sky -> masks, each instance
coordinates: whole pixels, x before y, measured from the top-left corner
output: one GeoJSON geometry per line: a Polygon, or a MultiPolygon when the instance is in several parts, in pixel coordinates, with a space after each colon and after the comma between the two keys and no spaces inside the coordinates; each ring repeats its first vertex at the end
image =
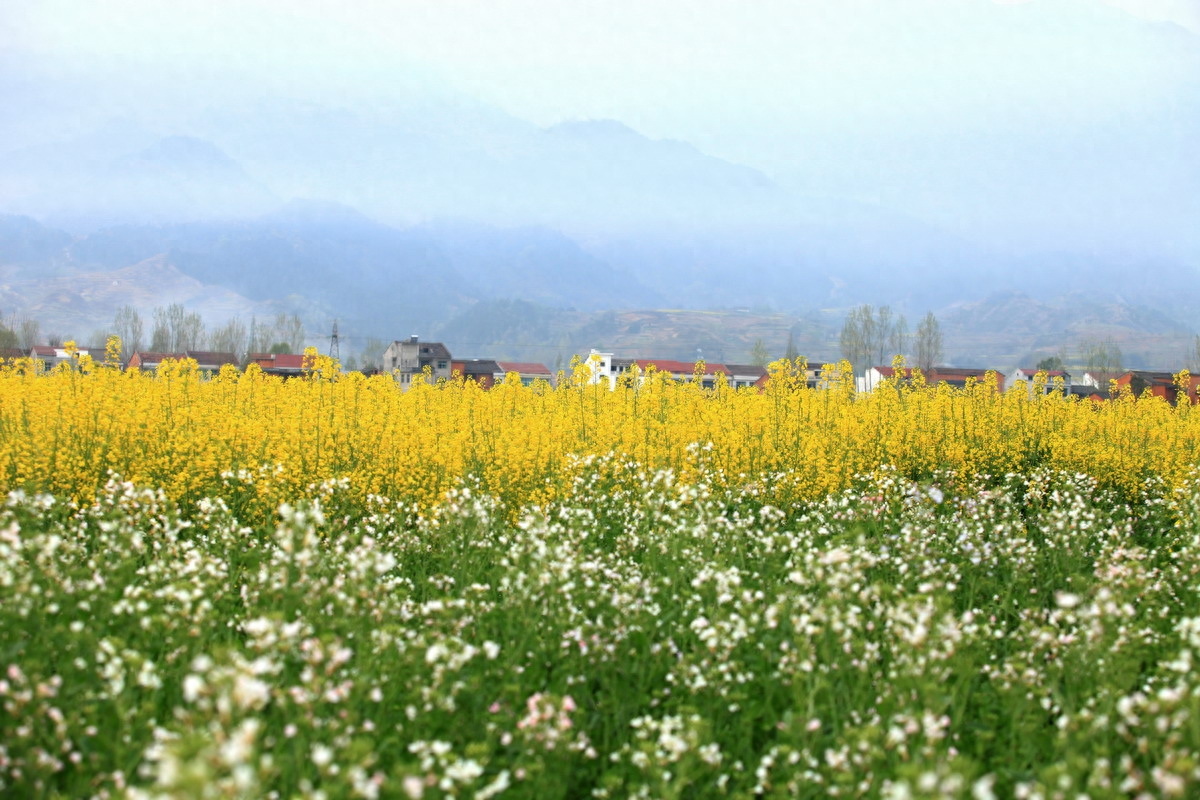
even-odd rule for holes
{"type": "MultiPolygon", "coordinates": [[[[760,170],[792,194],[880,204],[965,234],[1003,240],[1013,231],[1080,230],[1097,241],[1113,239],[1114,223],[1131,222],[1146,240],[1173,239],[1197,203],[1195,133],[1200,126],[1200,0],[571,0],[103,0],[3,0],[0,4],[0,66],[33,63],[118,87],[139,80],[157,84],[164,112],[138,99],[113,113],[139,113],[155,122],[190,102],[192,114],[234,103],[251,109],[265,97],[301,98],[331,107],[382,108],[424,100],[415,115],[437,116],[440,104],[479,104],[545,128],[569,120],[616,119],[650,138],[684,140],[705,153],[760,170]]],[[[483,130],[476,148],[496,147],[495,127],[483,130]]],[[[9,106],[6,124],[11,131],[29,117],[9,106]]],[[[25,139],[44,135],[30,120],[25,139]]],[[[69,99],[61,104],[69,120],[76,108],[69,99]]]]}
{"type": "MultiPolygon", "coordinates": [[[[218,70],[285,93],[387,92],[399,86],[459,92],[542,126],[575,119],[616,118],[653,137],[684,139],[722,156],[768,169],[787,170],[791,137],[799,130],[832,137],[870,117],[877,124],[955,95],[963,103],[990,105],[997,92],[1022,92],[1039,70],[1059,74],[1080,58],[1111,62],[1115,80],[1138,78],[1138,53],[1084,54],[1071,52],[1081,39],[1064,36],[1060,64],[1048,59],[1041,41],[1048,33],[1020,20],[1044,11],[1061,26],[1088,8],[1112,7],[1148,20],[1171,22],[1200,35],[1200,0],[814,0],[762,0],[740,3],[718,0],[358,0],[352,3],[306,0],[5,0],[0,9],[0,47],[11,52],[28,52],[69,63],[99,56],[152,72],[183,75],[218,70]],[[1003,17],[986,13],[989,5],[1015,5],[1003,17]],[[986,88],[972,97],[971,84],[986,88]]],[[[1086,106],[1088,88],[1068,84],[1060,88],[1086,106]]]]}

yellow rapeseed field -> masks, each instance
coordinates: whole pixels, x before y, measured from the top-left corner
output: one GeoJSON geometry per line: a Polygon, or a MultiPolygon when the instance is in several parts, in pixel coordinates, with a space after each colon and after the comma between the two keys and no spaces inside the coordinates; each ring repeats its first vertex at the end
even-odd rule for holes
{"type": "Polygon", "coordinates": [[[917,481],[944,469],[967,475],[1024,472],[1036,466],[1082,472],[1132,494],[1149,477],[1180,485],[1200,456],[1200,417],[1185,404],[1177,409],[1156,398],[1123,396],[1101,403],[1025,390],[1000,391],[992,381],[961,389],[912,382],[855,395],[846,364],[827,367],[828,389],[807,388],[802,363],[775,362],[768,389],[708,389],[651,372],[616,388],[586,384],[586,367],[564,376],[559,386],[523,386],[514,378],[485,392],[472,382],[418,383],[404,393],[388,375],[341,374],[332,362],[311,352],[313,370],[307,378],[285,380],[265,375],[256,367],[202,375],[192,362],[168,362],[156,373],[126,372],[87,359],[41,375],[29,362],[0,369],[0,489],[38,491],[88,501],[113,473],[137,484],[160,487],[181,503],[209,495],[265,510],[318,491],[321,482],[339,478],[356,498],[382,494],[425,510],[468,477],[513,508],[560,498],[587,455],[620,454],[647,469],[672,468],[684,479],[702,465],[730,490],[750,490],[780,504],[821,497],[886,464],[917,481]]]}

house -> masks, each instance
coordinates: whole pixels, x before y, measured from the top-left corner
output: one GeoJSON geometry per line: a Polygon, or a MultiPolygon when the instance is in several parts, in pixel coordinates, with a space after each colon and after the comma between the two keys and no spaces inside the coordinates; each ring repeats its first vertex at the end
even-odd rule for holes
{"type": "Polygon", "coordinates": [[[634,364],[633,359],[620,359],[620,364],[616,364],[612,353],[603,353],[593,349],[583,361],[584,366],[589,370],[587,384],[599,384],[607,378],[609,388],[615,390],[617,378],[634,364]]]}
{"type": "Polygon", "coordinates": [[[508,374],[513,373],[517,374],[522,384],[527,386],[541,380],[553,385],[556,378],[549,368],[540,363],[530,362],[518,362],[502,361],[497,363],[498,367],[498,380],[504,380],[508,374]]]}
{"type": "Polygon", "coordinates": [[[1123,373],[1110,373],[1085,371],[1079,383],[1099,390],[1103,395],[1107,397],[1109,393],[1111,382],[1120,378],[1123,373]]]}
{"type": "Polygon", "coordinates": [[[185,357],[196,361],[200,370],[215,373],[219,372],[222,367],[226,365],[238,366],[238,358],[231,352],[207,351],[185,351],[185,357]]]}
{"type": "Polygon", "coordinates": [[[452,376],[474,381],[486,389],[505,380],[508,374],[513,373],[517,374],[522,384],[528,386],[540,380],[553,385],[555,377],[549,368],[541,363],[497,361],[489,359],[451,360],[452,376]]]}
{"type": "MultiPolygon", "coordinates": [[[[1174,406],[1178,401],[1179,388],[1176,384],[1174,375],[1169,372],[1134,370],[1126,372],[1115,379],[1118,390],[1127,388],[1134,396],[1139,397],[1148,392],[1153,396],[1162,398],[1174,406]]],[[[1186,396],[1188,401],[1193,404],[1197,402],[1197,388],[1200,378],[1191,378],[1186,388],[1186,396]]]]}
{"type": "Polygon", "coordinates": [[[1017,368],[1009,377],[1005,385],[1005,389],[1011,389],[1020,381],[1025,381],[1031,392],[1035,378],[1040,371],[1046,374],[1046,383],[1043,392],[1047,393],[1053,391],[1060,378],[1064,391],[1069,390],[1072,384],[1070,373],[1064,370],[1039,370],[1035,368],[1017,368]]]}
{"type": "Polygon", "coordinates": [[[29,352],[21,348],[0,348],[0,363],[7,365],[11,365],[21,359],[29,357],[29,352]]]}
{"type": "Polygon", "coordinates": [[[730,364],[714,365],[715,372],[717,366],[723,366],[728,384],[732,389],[756,386],[760,387],[764,385],[769,376],[766,367],[754,365],[730,364]]]}
{"type": "Polygon", "coordinates": [[[156,370],[161,363],[166,360],[181,360],[186,357],[184,353],[174,353],[143,351],[137,351],[133,355],[128,362],[127,369],[152,372],[156,370]]]}
{"type": "MultiPolygon", "coordinates": [[[[1002,388],[1005,384],[1004,374],[994,370],[972,368],[936,367],[923,374],[926,382],[931,385],[943,383],[956,388],[964,388],[970,380],[980,384],[986,380],[988,375],[995,375],[997,386],[1002,388]]],[[[856,379],[856,389],[860,392],[870,392],[884,381],[897,378],[897,372],[892,366],[877,366],[868,369],[863,377],[856,379]]],[[[905,368],[899,376],[902,379],[911,379],[915,368],[905,368]]]]}
{"type": "Polygon", "coordinates": [[[247,365],[253,363],[260,367],[264,374],[286,377],[295,377],[304,375],[306,371],[304,364],[304,356],[300,354],[284,354],[258,353],[247,356],[247,365]]]}
{"type": "Polygon", "coordinates": [[[1109,392],[1107,388],[1102,390],[1089,384],[1080,383],[1076,383],[1064,389],[1064,397],[1075,397],[1081,400],[1085,399],[1097,402],[1103,402],[1109,398],[1109,392]]]}
{"type": "MultiPolygon", "coordinates": [[[[690,381],[695,378],[697,364],[677,360],[651,358],[647,359],[615,358],[609,353],[603,353],[593,350],[586,361],[592,371],[591,383],[599,383],[602,378],[609,378],[611,388],[615,388],[616,383],[621,377],[636,369],[643,376],[651,367],[658,372],[667,374],[675,381],[690,381]]],[[[720,375],[724,375],[728,386],[738,388],[760,385],[766,381],[767,373],[766,368],[752,365],[728,365],[716,363],[705,363],[700,382],[703,388],[714,388],[720,375]]]]}
{"type": "Polygon", "coordinates": [[[206,351],[187,351],[179,353],[141,351],[133,353],[126,368],[144,371],[155,371],[164,360],[181,360],[190,359],[196,361],[199,370],[216,374],[224,365],[229,364],[238,367],[238,361],[234,353],[206,351]]]}
{"type": "Polygon", "coordinates": [[[460,378],[476,382],[481,388],[488,389],[496,382],[496,374],[501,371],[498,362],[490,359],[464,359],[451,361],[451,373],[453,378],[460,378]]]}
{"type": "MultiPolygon", "coordinates": [[[[61,363],[72,361],[71,357],[63,347],[34,345],[27,354],[31,359],[42,362],[46,370],[52,369],[61,363]]],[[[105,355],[105,348],[77,347],[76,358],[85,355],[90,355],[96,362],[103,362],[105,355]]]]}
{"type": "Polygon", "coordinates": [[[440,379],[448,379],[452,376],[451,354],[444,344],[436,342],[421,342],[415,334],[405,341],[394,340],[385,350],[382,357],[383,370],[392,374],[405,391],[411,384],[415,377],[422,374],[427,367],[430,372],[430,379],[433,383],[440,379]]]}

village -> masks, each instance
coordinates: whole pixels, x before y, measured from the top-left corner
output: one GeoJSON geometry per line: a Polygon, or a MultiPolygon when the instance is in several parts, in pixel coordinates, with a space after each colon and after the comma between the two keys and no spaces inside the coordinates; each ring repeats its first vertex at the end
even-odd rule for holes
{"type": "MultiPolygon", "coordinates": [[[[1065,370],[1040,370],[1034,367],[1014,369],[1006,375],[995,369],[936,366],[921,373],[926,384],[962,388],[971,383],[983,383],[993,375],[998,387],[1007,391],[1022,382],[1032,391],[1038,374],[1046,376],[1040,387],[1045,394],[1058,389],[1065,395],[1101,402],[1123,391],[1138,397],[1146,393],[1176,405],[1182,389],[1191,405],[1200,402],[1200,375],[1188,375],[1182,383],[1175,373],[1156,371],[1084,372],[1078,378],[1065,370]]],[[[555,387],[560,377],[544,363],[455,357],[443,342],[425,342],[415,335],[393,342],[383,351],[382,368],[363,371],[367,374],[390,373],[403,391],[421,376],[434,383],[440,380],[468,380],[486,390],[514,375],[525,386],[541,381],[555,387]]],[[[593,349],[581,359],[590,373],[589,384],[606,384],[614,390],[622,378],[634,372],[641,375],[652,369],[677,381],[698,381],[703,389],[713,389],[722,378],[728,387],[765,389],[770,374],[765,366],[751,364],[688,362],[672,359],[623,357],[593,349]]],[[[165,361],[193,360],[201,372],[216,373],[228,365],[241,370],[255,364],[264,374],[287,378],[303,376],[307,371],[304,354],[280,353],[249,353],[242,359],[232,352],[188,351],[176,353],[137,351],[128,360],[125,368],[153,373],[165,361]]],[[[0,360],[7,362],[27,358],[40,363],[46,372],[85,353],[100,363],[105,355],[103,348],[36,345],[29,349],[17,348],[0,349],[0,360]]],[[[856,393],[870,393],[886,382],[896,383],[897,369],[890,366],[872,366],[854,379],[856,393]]],[[[823,365],[838,361],[807,360],[805,382],[810,389],[830,388],[838,380],[824,371],[823,365]]],[[[905,368],[899,379],[913,379],[915,368],[905,368]]]]}

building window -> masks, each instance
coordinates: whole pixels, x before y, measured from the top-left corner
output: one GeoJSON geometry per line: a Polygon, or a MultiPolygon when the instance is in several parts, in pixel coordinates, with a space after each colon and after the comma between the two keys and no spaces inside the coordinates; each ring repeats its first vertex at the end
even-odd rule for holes
{"type": "Polygon", "coordinates": [[[437,364],[437,368],[440,370],[445,370],[447,365],[445,361],[438,361],[437,364]]]}

